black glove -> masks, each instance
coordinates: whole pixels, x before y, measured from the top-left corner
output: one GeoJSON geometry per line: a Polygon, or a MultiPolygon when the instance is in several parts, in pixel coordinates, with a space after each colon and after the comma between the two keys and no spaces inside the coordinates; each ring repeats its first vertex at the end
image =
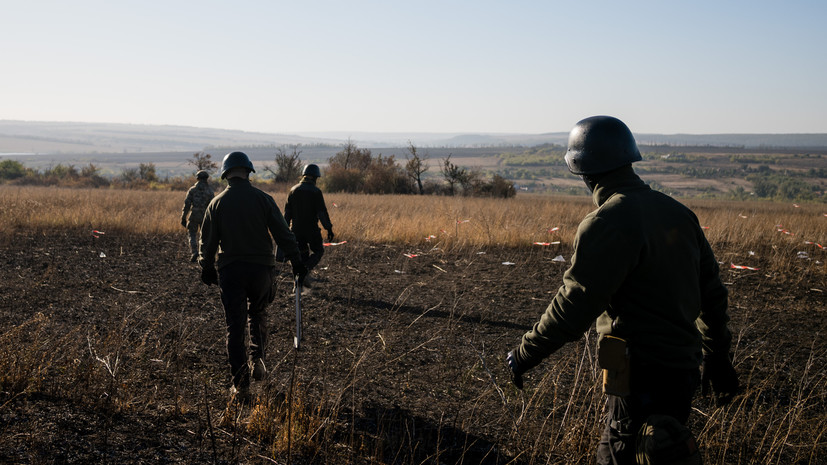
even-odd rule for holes
{"type": "Polygon", "coordinates": [[[333,242],[335,236],[331,228],[327,233],[327,241],[329,242],[333,242]]]}
{"type": "Polygon", "coordinates": [[[183,216],[181,219],[181,225],[186,228],[187,224],[186,220],[183,216]]]}
{"type": "Polygon", "coordinates": [[[519,367],[516,357],[517,348],[507,353],[506,361],[511,377],[512,382],[518,389],[523,390],[523,380],[522,376],[525,371],[519,367]]]}
{"type": "Polygon", "coordinates": [[[702,396],[712,394],[715,399],[717,405],[724,405],[730,402],[737,392],[739,388],[739,383],[737,374],[733,366],[729,355],[704,355],[701,373],[701,378],[702,396]]]}
{"type": "Polygon", "coordinates": [[[294,276],[298,276],[299,280],[299,285],[303,285],[306,276],[308,272],[306,266],[302,263],[301,259],[295,258],[290,260],[291,262],[293,274],[294,276]]]}
{"type": "Polygon", "coordinates": [[[218,285],[218,275],[216,269],[212,266],[208,267],[202,268],[201,275],[201,281],[208,286],[214,284],[218,285]]]}

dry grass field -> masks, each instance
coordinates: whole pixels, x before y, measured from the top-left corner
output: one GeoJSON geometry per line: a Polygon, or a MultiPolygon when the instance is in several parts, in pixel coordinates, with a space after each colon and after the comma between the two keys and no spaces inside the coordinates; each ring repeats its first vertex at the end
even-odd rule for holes
{"type": "MultiPolygon", "coordinates": [[[[439,197],[326,195],[339,246],[328,247],[319,272],[320,283],[305,300],[305,342],[301,351],[292,350],[293,316],[287,269],[280,278],[280,294],[271,307],[272,328],[267,381],[256,385],[256,404],[242,410],[228,402],[222,312],[217,290],[199,283],[197,267],[189,263],[185,233],[178,222],[184,193],[39,188],[0,186],[0,433],[0,463],[497,463],[591,463],[603,405],[593,353],[594,331],[550,357],[527,377],[524,393],[512,388],[503,364],[504,355],[539,316],[559,286],[565,265],[554,260],[559,254],[569,260],[576,225],[593,206],[587,197],[520,196],[506,200],[439,197]]],[[[730,295],[735,362],[744,389],[734,402],[722,408],[698,398],[690,421],[708,464],[827,463],[827,322],[825,316],[827,213],[823,204],[704,201],[685,202],[696,212],[718,258],[730,295]]],[[[272,195],[283,206],[285,192],[272,195]]]]}

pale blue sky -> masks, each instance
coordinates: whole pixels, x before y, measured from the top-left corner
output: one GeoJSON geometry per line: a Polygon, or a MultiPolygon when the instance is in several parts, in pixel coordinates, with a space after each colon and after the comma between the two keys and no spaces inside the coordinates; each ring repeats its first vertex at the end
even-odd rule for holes
{"type": "Polygon", "coordinates": [[[568,131],[578,119],[596,114],[614,114],[639,133],[827,133],[827,1],[808,1],[430,1],[272,1],[78,0],[74,1],[0,0],[0,119],[164,124],[285,133],[320,131],[433,132],[501,132],[534,133],[568,131]]]}

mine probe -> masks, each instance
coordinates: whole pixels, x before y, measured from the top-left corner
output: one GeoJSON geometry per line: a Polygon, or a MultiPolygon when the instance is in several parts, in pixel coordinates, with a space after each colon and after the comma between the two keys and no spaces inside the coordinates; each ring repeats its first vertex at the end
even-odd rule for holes
{"type": "Polygon", "coordinates": [[[295,280],[294,285],[295,291],[295,300],[296,322],[296,331],[294,339],[294,346],[297,351],[300,347],[302,324],[301,301],[301,297],[302,287],[301,282],[297,274],[294,278],[295,280]]]}

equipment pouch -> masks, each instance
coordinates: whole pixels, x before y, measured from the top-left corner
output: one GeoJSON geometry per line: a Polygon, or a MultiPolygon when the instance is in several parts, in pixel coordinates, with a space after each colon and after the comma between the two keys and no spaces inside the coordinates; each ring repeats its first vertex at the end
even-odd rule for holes
{"type": "Polygon", "coordinates": [[[630,394],[630,366],[628,349],[626,340],[610,335],[605,335],[600,340],[598,344],[598,364],[603,370],[603,390],[605,394],[620,396],[626,396],[630,394]]]}

